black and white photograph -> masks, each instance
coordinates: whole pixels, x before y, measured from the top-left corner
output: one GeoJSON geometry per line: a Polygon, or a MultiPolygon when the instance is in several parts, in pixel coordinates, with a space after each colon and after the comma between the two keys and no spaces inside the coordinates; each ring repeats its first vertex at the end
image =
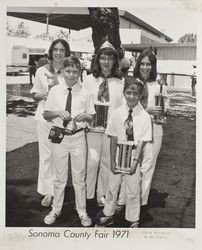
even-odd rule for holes
{"type": "Polygon", "coordinates": [[[50,248],[68,249],[67,246],[77,249],[92,249],[98,243],[97,249],[131,249],[136,245],[140,249],[176,249],[191,250],[199,249],[198,238],[200,225],[198,213],[200,208],[199,176],[198,140],[200,142],[200,130],[196,130],[198,117],[200,66],[199,50],[201,5],[200,1],[158,0],[150,2],[143,0],[112,3],[86,2],[43,1],[43,2],[9,1],[3,5],[3,20],[5,28],[1,33],[3,44],[1,66],[2,84],[1,82],[2,109],[1,138],[2,169],[1,228],[0,239],[3,250],[14,249],[18,250],[50,248]]]}

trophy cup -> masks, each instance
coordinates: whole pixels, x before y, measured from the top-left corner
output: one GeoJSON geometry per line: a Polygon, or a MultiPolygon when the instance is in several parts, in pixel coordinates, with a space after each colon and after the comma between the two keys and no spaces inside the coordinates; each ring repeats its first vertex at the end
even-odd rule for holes
{"type": "Polygon", "coordinates": [[[89,131],[92,132],[100,133],[104,133],[105,129],[107,125],[108,112],[109,106],[109,102],[105,102],[95,101],[94,104],[96,113],[93,118],[93,122],[89,125],[89,131]]]}
{"type": "Polygon", "coordinates": [[[159,124],[164,124],[166,123],[165,108],[165,98],[166,100],[167,96],[163,95],[162,90],[163,92],[163,85],[167,85],[166,80],[166,76],[162,75],[160,79],[159,78],[158,82],[160,86],[160,92],[158,93],[156,93],[155,98],[155,106],[161,106],[162,109],[160,114],[158,115],[154,115],[154,120],[153,118],[154,123],[159,124]]]}
{"type": "Polygon", "coordinates": [[[45,73],[46,78],[47,76],[48,86],[48,91],[50,91],[50,90],[54,85],[54,80],[53,82],[54,79],[52,75],[49,75],[45,73]]]}
{"type": "Polygon", "coordinates": [[[135,145],[134,146],[134,142],[130,141],[118,141],[118,150],[116,156],[116,166],[114,172],[116,173],[129,174],[130,172],[131,164],[133,160],[132,157],[132,151],[135,145]]]}
{"type": "Polygon", "coordinates": [[[65,135],[70,135],[74,134],[77,129],[76,121],[74,119],[70,119],[66,127],[63,131],[65,135]]]}

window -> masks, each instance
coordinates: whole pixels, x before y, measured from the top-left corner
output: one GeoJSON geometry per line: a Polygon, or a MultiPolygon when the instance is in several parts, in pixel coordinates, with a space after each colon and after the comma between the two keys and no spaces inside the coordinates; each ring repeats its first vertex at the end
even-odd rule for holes
{"type": "Polygon", "coordinates": [[[23,59],[26,59],[27,58],[27,54],[23,53],[22,56],[23,59]]]}

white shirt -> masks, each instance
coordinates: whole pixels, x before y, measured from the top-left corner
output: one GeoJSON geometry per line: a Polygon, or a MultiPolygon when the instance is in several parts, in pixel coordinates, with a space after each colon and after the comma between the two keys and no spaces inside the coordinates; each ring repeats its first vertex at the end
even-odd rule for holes
{"type": "MultiPolygon", "coordinates": [[[[50,82],[48,80],[49,76],[50,78],[52,77],[52,73],[45,67],[41,66],[36,72],[36,74],[34,80],[34,84],[31,90],[30,89],[30,93],[35,93],[44,92],[44,93],[48,91],[49,89],[50,82]]],[[[42,100],[38,102],[38,105],[35,114],[35,120],[41,121],[45,121],[45,120],[42,115],[44,111],[45,102],[47,102],[44,100],[42,100]]],[[[62,76],[58,76],[58,81],[61,77],[62,76]]]]}
{"type": "MultiPolygon", "coordinates": [[[[137,145],[139,141],[151,141],[152,139],[152,132],[151,119],[148,113],[144,110],[142,106],[138,103],[133,109],[132,115],[133,119],[133,129],[134,141],[135,145],[137,145]]],[[[111,136],[115,136],[119,138],[117,139],[121,141],[125,141],[127,140],[126,135],[126,128],[124,127],[124,123],[128,117],[129,112],[129,108],[127,104],[123,104],[122,106],[112,112],[108,122],[107,127],[105,133],[111,136]]]]}
{"type": "MultiPolygon", "coordinates": [[[[92,97],[89,92],[82,88],[82,86],[78,83],[73,86],[72,87],[72,94],[71,113],[71,117],[74,118],[77,114],[82,113],[91,114],[95,114],[94,106],[93,102],[92,97]]],[[[64,78],[60,78],[60,84],[53,87],[51,89],[48,96],[44,109],[46,111],[58,111],[65,110],[68,93],[69,93],[67,84],[65,82],[64,78]]],[[[57,117],[53,119],[52,120],[52,121],[56,126],[63,127],[63,121],[61,118],[57,117]]],[[[77,127],[80,128],[85,128],[86,126],[86,122],[77,122],[77,127]]]]}
{"type": "MultiPolygon", "coordinates": [[[[117,78],[108,78],[109,98],[109,103],[108,118],[112,111],[122,105],[123,93],[123,81],[117,78]]],[[[83,81],[83,86],[86,90],[90,92],[93,97],[93,102],[98,101],[98,97],[99,87],[102,82],[103,82],[104,78],[100,77],[96,78],[91,74],[92,75],[87,76],[84,82],[83,81]]]]}

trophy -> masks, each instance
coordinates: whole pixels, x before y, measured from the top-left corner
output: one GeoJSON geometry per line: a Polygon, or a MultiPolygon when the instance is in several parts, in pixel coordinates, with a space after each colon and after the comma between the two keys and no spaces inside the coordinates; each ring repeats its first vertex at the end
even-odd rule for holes
{"type": "Polygon", "coordinates": [[[50,90],[54,85],[54,80],[53,82],[54,79],[52,75],[48,75],[46,72],[45,75],[47,77],[48,85],[48,91],[50,91],[50,90]]]}
{"type": "Polygon", "coordinates": [[[166,80],[166,75],[162,74],[160,80],[159,78],[158,82],[160,86],[160,92],[158,93],[156,93],[155,98],[155,106],[161,106],[162,110],[161,108],[161,113],[158,115],[154,115],[154,120],[153,118],[154,123],[159,124],[164,124],[166,123],[165,108],[165,98],[166,100],[167,96],[163,95],[162,90],[163,92],[163,85],[167,85],[166,80]]]}
{"type": "Polygon", "coordinates": [[[116,156],[116,166],[114,172],[116,173],[129,174],[130,172],[131,164],[133,160],[132,155],[132,151],[135,145],[134,146],[134,142],[130,141],[118,141],[118,150],[116,156]]]}
{"type": "Polygon", "coordinates": [[[89,125],[89,131],[99,133],[104,133],[105,129],[107,125],[108,112],[109,106],[109,102],[105,102],[95,101],[94,104],[96,113],[95,114],[93,118],[93,122],[89,125]]]}
{"type": "Polygon", "coordinates": [[[66,135],[70,135],[74,134],[77,129],[76,121],[74,119],[70,119],[65,129],[63,129],[63,133],[66,135]]]}

